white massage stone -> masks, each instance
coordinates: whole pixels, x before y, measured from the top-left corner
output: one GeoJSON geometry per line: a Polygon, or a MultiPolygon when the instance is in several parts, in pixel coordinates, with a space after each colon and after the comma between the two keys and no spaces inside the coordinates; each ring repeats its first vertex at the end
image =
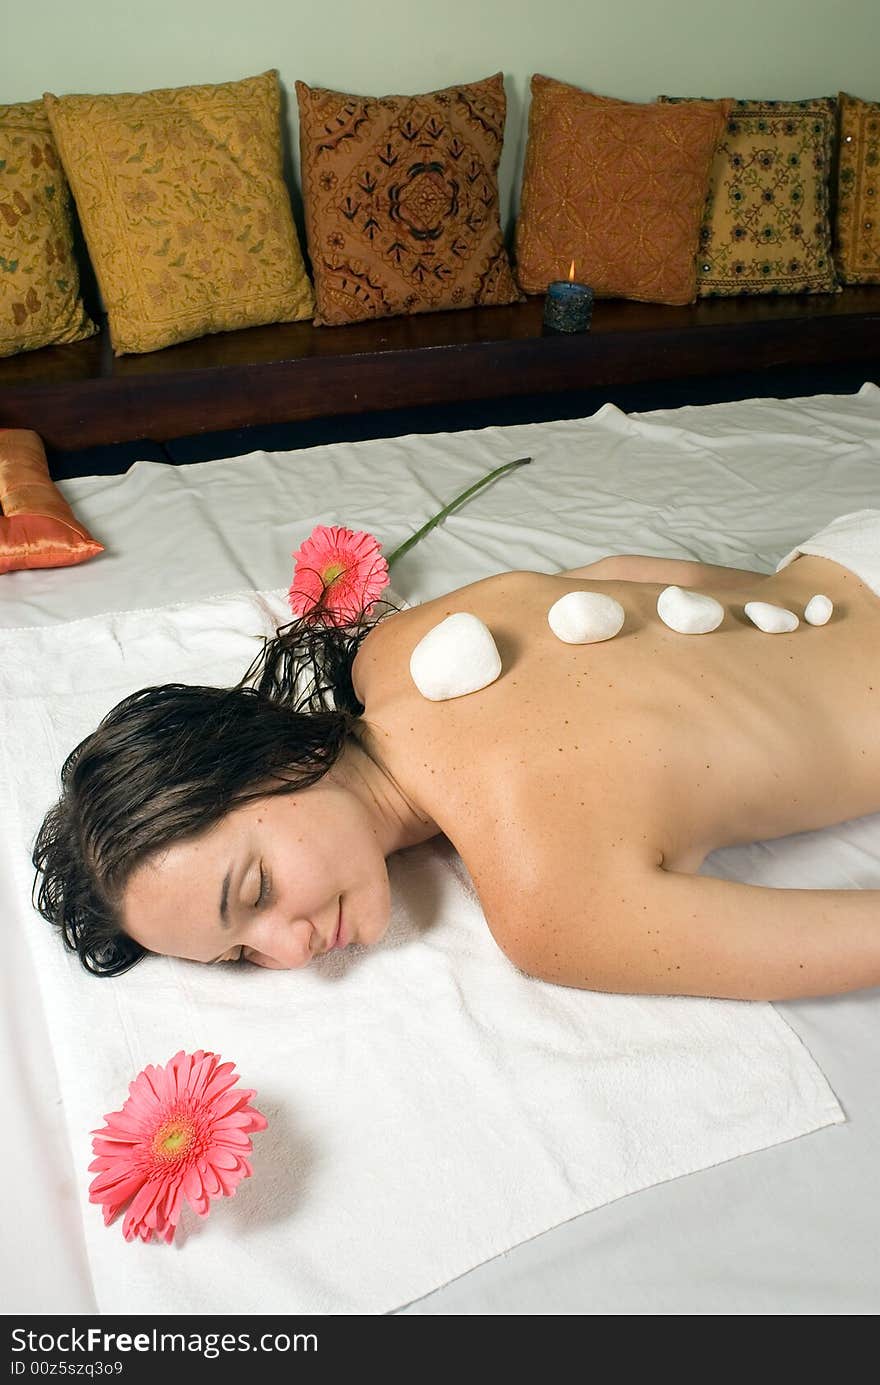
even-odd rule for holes
{"type": "Polygon", "coordinates": [[[458,612],[449,616],[428,632],[415,647],[410,658],[410,673],[417,687],[425,698],[436,701],[453,699],[480,690],[495,681],[501,672],[501,659],[491,632],[479,618],[470,613],[458,612]]]}
{"type": "Polygon", "coordinates": [[[821,626],[827,623],[834,609],[832,601],[826,596],[822,594],[815,594],[807,604],[804,613],[804,618],[806,622],[814,626],[821,626]]]}
{"type": "Polygon", "coordinates": [[[793,631],[799,626],[799,620],[795,613],[787,609],[769,603],[758,601],[750,601],[745,604],[744,611],[747,617],[761,630],[766,633],[788,633],[793,631]]]}
{"type": "Polygon", "coordinates": [[[625,618],[624,608],[617,600],[605,594],[581,591],[572,591],[563,596],[553,604],[548,613],[548,622],[554,634],[562,641],[571,644],[580,644],[604,641],[615,636],[623,626],[625,618]]]}
{"type": "Polygon", "coordinates": [[[658,597],[657,612],[663,622],[670,628],[681,634],[699,634],[711,632],[720,624],[724,617],[724,608],[719,602],[710,596],[673,586],[665,587],[658,597]]]}

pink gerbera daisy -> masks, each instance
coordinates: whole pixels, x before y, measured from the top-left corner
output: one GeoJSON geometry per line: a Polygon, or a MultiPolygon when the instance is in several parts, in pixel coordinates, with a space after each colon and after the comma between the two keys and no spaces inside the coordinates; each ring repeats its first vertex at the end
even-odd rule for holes
{"type": "Polygon", "coordinates": [[[150,1065],[130,1083],[129,1094],[121,1110],[105,1115],[106,1127],[92,1133],[95,1157],[88,1170],[99,1173],[88,1189],[91,1202],[103,1204],[104,1223],[108,1225],[127,1204],[122,1233],[127,1240],[173,1239],[185,1196],[198,1215],[207,1216],[212,1196],[233,1196],[239,1182],[253,1173],[246,1157],[252,1153],[250,1133],[267,1128],[267,1120],[247,1102],[256,1094],[249,1090],[232,1090],[238,1079],[233,1062],[223,1063],[216,1054],[199,1050],[191,1055],[180,1051],[164,1067],[150,1065]]]}
{"type": "Polygon", "coordinates": [[[375,538],[367,533],[346,528],[318,525],[294,555],[294,577],[288,595],[293,615],[321,615],[327,624],[341,625],[358,618],[377,599],[388,583],[388,565],[375,538]]]}

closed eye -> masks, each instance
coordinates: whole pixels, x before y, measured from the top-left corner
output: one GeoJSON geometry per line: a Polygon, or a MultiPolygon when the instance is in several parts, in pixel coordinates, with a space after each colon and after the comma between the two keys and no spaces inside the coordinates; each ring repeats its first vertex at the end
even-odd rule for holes
{"type": "Polygon", "coordinates": [[[260,865],[260,889],[257,898],[253,907],[258,908],[267,901],[270,893],[270,880],[261,860],[260,865]]]}
{"type": "MultiPolygon", "coordinates": [[[[271,881],[261,860],[259,877],[260,885],[259,892],[252,906],[256,910],[266,903],[270,896],[271,890],[271,881]]],[[[238,945],[214,960],[215,963],[244,961],[244,945],[238,945]]]]}

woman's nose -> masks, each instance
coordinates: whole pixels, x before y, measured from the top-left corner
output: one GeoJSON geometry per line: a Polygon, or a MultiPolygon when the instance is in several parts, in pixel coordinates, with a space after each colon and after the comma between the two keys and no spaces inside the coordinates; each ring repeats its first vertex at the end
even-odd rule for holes
{"type": "Polygon", "coordinates": [[[310,921],[305,919],[297,919],[292,921],[276,920],[269,928],[263,929],[253,939],[253,947],[247,950],[255,954],[251,960],[259,960],[263,964],[285,969],[301,968],[308,964],[314,954],[313,950],[319,946],[319,939],[310,921]]]}

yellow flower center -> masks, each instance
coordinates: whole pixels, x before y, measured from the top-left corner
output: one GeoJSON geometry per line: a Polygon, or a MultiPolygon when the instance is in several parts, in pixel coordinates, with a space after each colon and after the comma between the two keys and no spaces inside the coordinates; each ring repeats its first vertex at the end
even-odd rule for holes
{"type": "Polygon", "coordinates": [[[178,1158],[186,1152],[192,1142],[195,1133],[193,1125],[184,1119],[177,1117],[169,1120],[158,1130],[154,1138],[153,1146],[155,1153],[161,1157],[172,1159],[178,1158]]]}
{"type": "Polygon", "coordinates": [[[347,567],[342,563],[337,562],[329,565],[325,570],[322,576],[325,588],[329,587],[339,577],[345,573],[347,567]]]}

